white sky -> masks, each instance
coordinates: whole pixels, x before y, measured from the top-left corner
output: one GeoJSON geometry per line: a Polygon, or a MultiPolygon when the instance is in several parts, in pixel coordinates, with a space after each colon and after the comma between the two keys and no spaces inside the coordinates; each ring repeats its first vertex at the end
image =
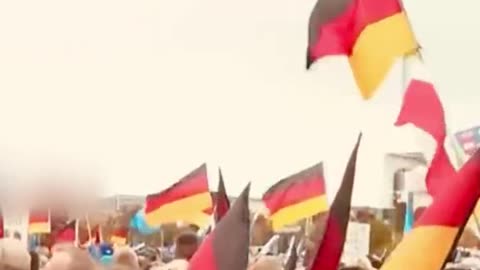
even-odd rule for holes
{"type": "MultiPolygon", "coordinates": [[[[367,125],[383,133],[373,117],[367,122],[357,93],[342,64],[323,63],[313,76],[304,71],[307,21],[313,1],[273,0],[226,1],[222,0],[129,0],[46,0],[42,1],[0,0],[0,172],[4,182],[34,180],[54,173],[72,182],[93,180],[102,185],[106,193],[144,194],[159,191],[204,161],[210,164],[212,187],[216,188],[216,166],[222,165],[228,191],[233,195],[238,194],[247,181],[253,181],[252,192],[256,197],[278,179],[324,159],[334,173],[328,173],[329,181],[336,182],[360,127],[367,125]]],[[[480,6],[476,0],[436,1],[432,11],[431,1],[405,1],[416,32],[424,48],[425,58],[445,104],[452,130],[469,127],[478,123],[480,96],[475,94],[479,88],[478,71],[480,36],[473,34],[480,26],[477,10],[480,6]]],[[[386,136],[379,133],[373,140],[372,149],[383,150],[382,142],[386,136]]],[[[389,118],[381,113],[370,113],[381,121],[389,118]]]]}

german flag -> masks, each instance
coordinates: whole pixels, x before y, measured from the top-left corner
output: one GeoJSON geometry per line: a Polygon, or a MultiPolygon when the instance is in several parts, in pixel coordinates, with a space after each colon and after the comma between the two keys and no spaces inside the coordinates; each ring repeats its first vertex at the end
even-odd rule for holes
{"type": "Polygon", "coordinates": [[[128,228],[122,227],[114,229],[114,230],[111,236],[110,240],[112,244],[118,245],[122,246],[127,244],[127,240],[129,231],[128,228]]]}
{"type": "Polygon", "coordinates": [[[250,185],[249,183],[239,197],[234,203],[232,207],[223,218],[215,227],[213,231],[208,235],[190,261],[188,270],[244,270],[248,268],[249,254],[250,229],[249,195],[250,185]]]}
{"type": "Polygon", "coordinates": [[[329,213],[323,238],[320,244],[319,244],[317,252],[312,264],[310,270],[337,270],[339,265],[344,245],[346,239],[346,235],[350,214],[351,201],[354,182],[357,156],[359,145],[360,145],[361,135],[360,135],[352,152],[344,173],[343,179],[335,198],[331,206],[329,213]]]}
{"type": "Polygon", "coordinates": [[[212,199],[209,191],[206,164],[203,164],[176,183],[167,189],[157,194],[148,195],[146,199],[145,214],[146,221],[149,226],[154,227],[167,223],[173,223],[179,220],[188,220],[192,214],[199,213],[212,207],[212,199]]]}
{"type": "Polygon", "coordinates": [[[211,214],[206,213],[205,211],[200,211],[202,212],[192,213],[188,216],[186,216],[182,219],[178,221],[180,221],[186,222],[185,223],[198,226],[200,228],[205,228],[209,226],[211,222],[211,214]]]}
{"type": "Polygon", "coordinates": [[[310,16],[307,56],[307,69],[318,59],[326,56],[337,55],[343,55],[348,56],[354,77],[364,99],[371,98],[392,67],[396,59],[415,52],[419,47],[411,30],[407,16],[399,0],[318,0],[310,16]]]}
{"type": "MultiPolygon", "coordinates": [[[[431,157],[427,156],[430,161],[425,181],[428,193],[434,197],[443,186],[445,181],[450,181],[455,176],[456,171],[450,160],[444,144],[447,136],[447,127],[443,105],[421,59],[417,56],[410,56],[404,60],[405,77],[408,82],[401,108],[396,120],[395,125],[400,127],[409,124],[413,125],[416,129],[418,136],[426,138],[430,137],[432,143],[436,144],[435,151],[431,157]],[[429,103],[429,107],[424,105],[429,103]]],[[[429,152],[429,148],[425,148],[424,152],[429,152]]]]}
{"type": "Polygon", "coordinates": [[[263,201],[269,210],[272,223],[273,230],[277,231],[287,225],[292,224],[300,220],[328,210],[328,204],[326,196],[325,184],[323,170],[323,164],[319,163],[298,173],[281,180],[267,190],[263,196],[263,201]]]}
{"type": "Polygon", "coordinates": [[[225,186],[221,169],[219,169],[219,180],[217,192],[215,197],[215,201],[214,214],[215,223],[218,223],[221,219],[228,211],[230,207],[230,203],[227,195],[225,186]]]}
{"type": "Polygon", "coordinates": [[[36,210],[31,210],[29,213],[29,219],[28,232],[29,234],[33,234],[50,233],[51,231],[50,212],[48,209],[44,210],[40,210],[34,209],[36,210]]]}
{"type": "Polygon", "coordinates": [[[386,270],[405,270],[407,265],[409,270],[434,270],[443,269],[449,255],[455,246],[469,217],[473,211],[476,203],[480,195],[480,153],[478,150],[474,155],[461,169],[452,181],[445,181],[444,186],[431,205],[425,209],[419,220],[415,224],[414,228],[403,239],[391,254],[381,269],[386,270]],[[424,253],[428,250],[428,254],[424,253]]]}

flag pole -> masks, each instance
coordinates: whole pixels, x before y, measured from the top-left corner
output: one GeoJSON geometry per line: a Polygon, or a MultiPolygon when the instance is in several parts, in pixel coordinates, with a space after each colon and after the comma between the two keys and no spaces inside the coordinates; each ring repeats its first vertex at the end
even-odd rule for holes
{"type": "Polygon", "coordinates": [[[91,246],[92,242],[92,237],[91,226],[89,218],[89,216],[88,212],[86,213],[85,214],[86,226],[87,228],[89,240],[89,243],[91,246]]]}
{"type": "Polygon", "coordinates": [[[79,238],[78,240],[79,236],[79,221],[78,217],[75,221],[75,236],[74,245],[77,247],[79,247],[79,238]]]}
{"type": "Polygon", "coordinates": [[[165,244],[164,246],[164,234],[163,229],[160,229],[160,244],[161,248],[164,248],[165,244]]]}
{"type": "Polygon", "coordinates": [[[251,245],[253,241],[253,237],[255,226],[254,226],[256,222],[260,215],[260,214],[257,210],[254,215],[251,221],[250,228],[249,227],[250,233],[250,245],[251,245]]]}

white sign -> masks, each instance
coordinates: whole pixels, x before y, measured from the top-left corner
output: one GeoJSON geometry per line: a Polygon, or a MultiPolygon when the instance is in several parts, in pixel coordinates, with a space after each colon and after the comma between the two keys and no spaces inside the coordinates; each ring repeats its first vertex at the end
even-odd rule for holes
{"type": "Polygon", "coordinates": [[[24,243],[27,248],[28,245],[28,227],[29,219],[28,212],[10,210],[12,211],[4,211],[8,209],[3,209],[4,227],[4,233],[6,238],[16,238],[20,240],[24,243]]]}
{"type": "Polygon", "coordinates": [[[370,226],[369,224],[366,224],[354,222],[350,222],[348,226],[345,245],[344,246],[343,257],[350,259],[364,257],[369,254],[370,226]]]}

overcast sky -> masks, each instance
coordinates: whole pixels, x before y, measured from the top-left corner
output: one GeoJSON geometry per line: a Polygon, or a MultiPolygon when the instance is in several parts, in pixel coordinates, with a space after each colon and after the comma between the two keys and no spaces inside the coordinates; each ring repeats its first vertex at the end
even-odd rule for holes
{"type": "MultiPolygon", "coordinates": [[[[4,181],[24,181],[57,174],[69,181],[78,182],[77,178],[97,181],[108,194],[118,193],[141,194],[159,191],[204,161],[208,162],[212,186],[216,188],[216,166],[222,166],[229,191],[235,196],[248,181],[253,181],[252,192],[256,197],[278,179],[322,160],[329,165],[328,181],[337,182],[359,129],[366,125],[382,134],[383,127],[375,127],[375,117],[386,119],[381,113],[371,113],[368,122],[351,78],[345,71],[345,63],[325,62],[312,74],[304,71],[307,21],[313,1],[273,0],[226,1],[222,0],[84,0],[0,1],[0,167],[4,181]]],[[[424,49],[424,56],[447,110],[451,131],[478,124],[480,98],[478,69],[480,37],[474,34],[479,28],[478,1],[471,0],[443,1],[424,1],[405,1],[416,33],[424,49]]],[[[383,149],[382,142],[388,135],[372,136],[372,149],[383,149]]]]}

